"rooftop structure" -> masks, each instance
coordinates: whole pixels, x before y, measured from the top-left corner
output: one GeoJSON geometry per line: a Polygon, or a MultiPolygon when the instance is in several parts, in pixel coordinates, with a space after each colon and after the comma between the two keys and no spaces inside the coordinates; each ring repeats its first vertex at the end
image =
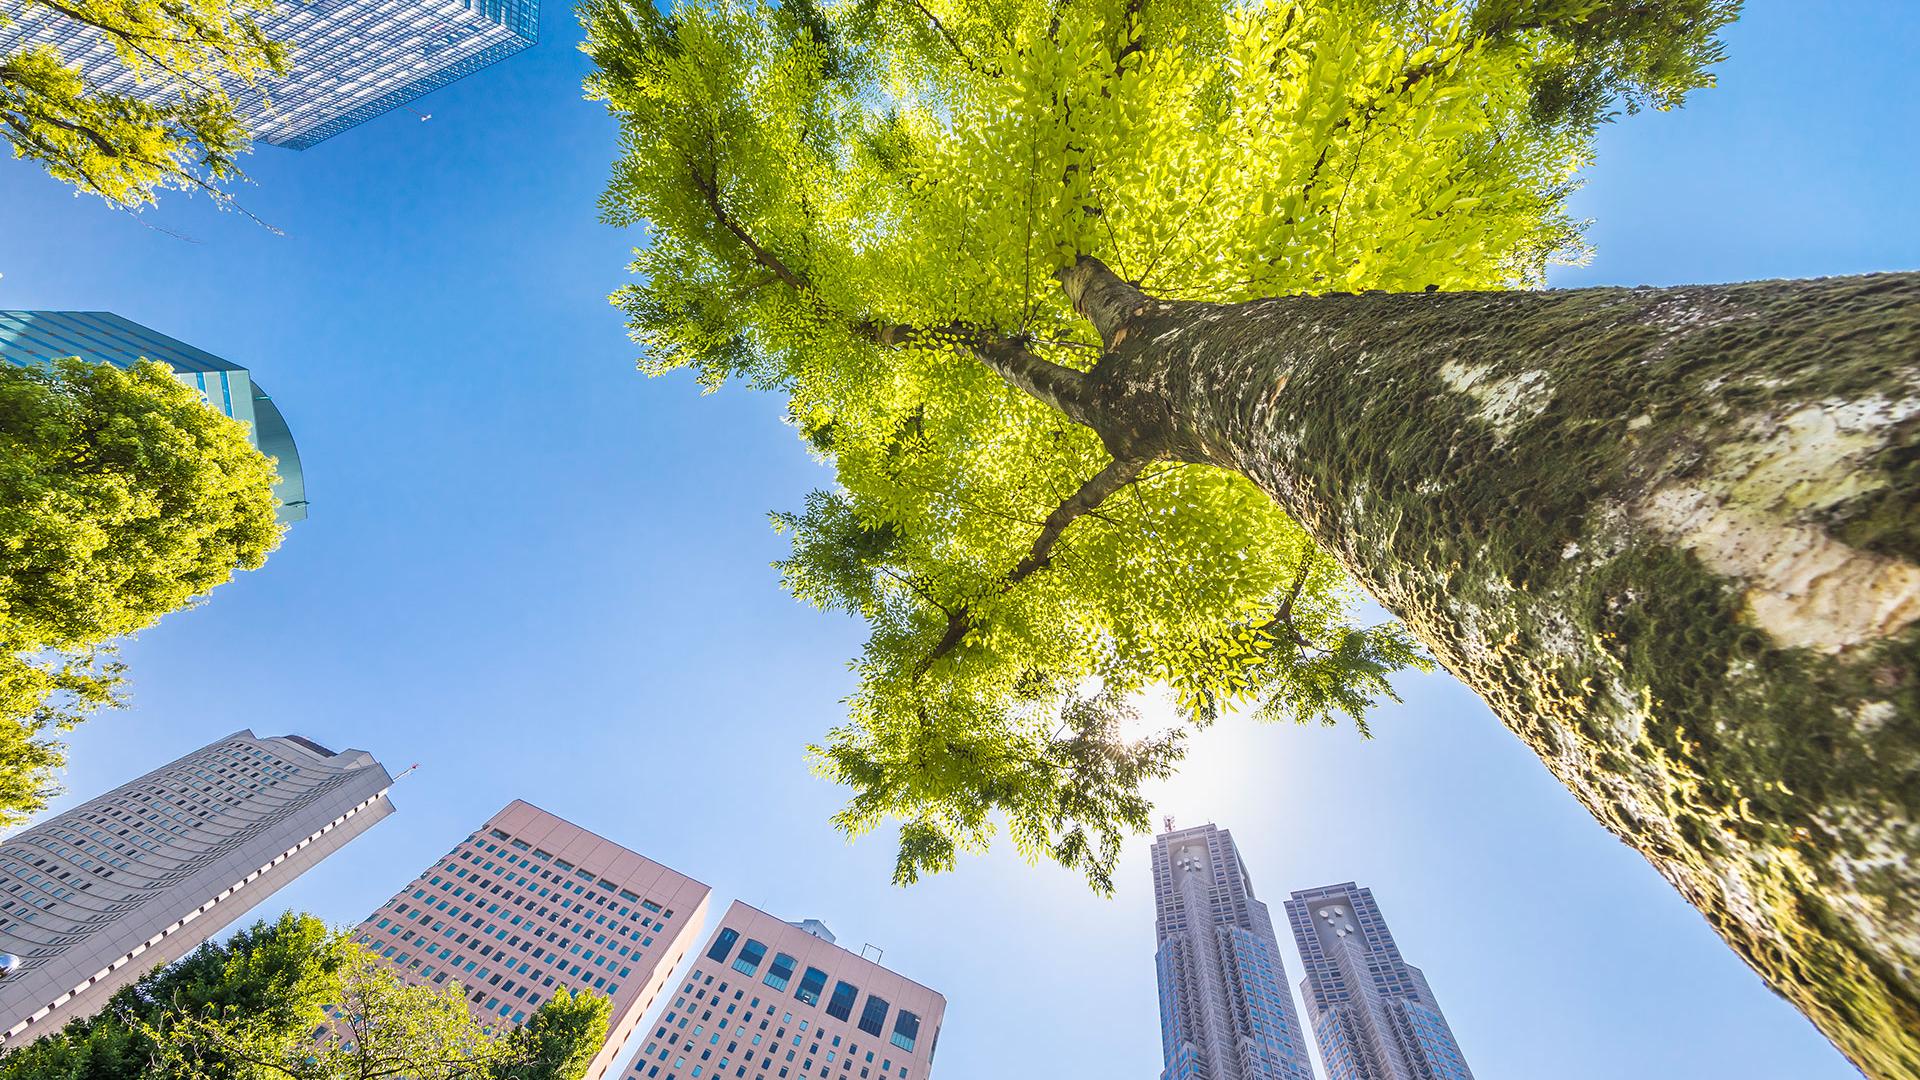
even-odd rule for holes
{"type": "Polygon", "coordinates": [[[945,1007],[943,995],[838,945],[817,919],[787,922],[738,901],[732,904],[628,1069],[627,1080],[925,1080],[929,1077],[945,1007]]]}

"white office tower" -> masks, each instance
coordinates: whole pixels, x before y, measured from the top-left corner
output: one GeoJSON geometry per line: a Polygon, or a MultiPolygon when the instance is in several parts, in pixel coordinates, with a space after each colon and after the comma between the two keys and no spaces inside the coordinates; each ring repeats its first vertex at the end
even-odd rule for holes
{"type": "Polygon", "coordinates": [[[387,770],[363,750],[332,751],[296,735],[261,739],[243,730],[7,839],[0,847],[0,950],[17,961],[0,981],[0,1046],[32,1041],[100,1008],[114,992],[155,968],[178,959],[392,811],[387,770]]]}

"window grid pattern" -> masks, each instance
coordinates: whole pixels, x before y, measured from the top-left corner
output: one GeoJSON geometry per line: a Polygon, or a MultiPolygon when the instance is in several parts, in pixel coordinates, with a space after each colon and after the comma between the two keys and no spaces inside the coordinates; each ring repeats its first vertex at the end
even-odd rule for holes
{"type": "Polygon", "coordinates": [[[1163,1080],[1314,1080],[1304,1034],[1287,985],[1283,959],[1268,908],[1255,897],[1250,877],[1228,831],[1209,825],[1165,834],[1156,840],[1152,858],[1156,897],[1156,968],[1162,1026],[1163,1080]]]}
{"type": "MultiPolygon", "coordinates": [[[[221,80],[238,113],[260,141],[301,150],[538,43],[538,2],[534,0],[306,0],[285,4],[262,22],[266,35],[289,45],[293,70],[284,78],[269,77],[251,85],[230,75],[221,80]]],[[[158,83],[140,81],[118,58],[109,39],[97,31],[37,5],[15,6],[10,24],[0,27],[0,55],[31,45],[49,45],[81,70],[86,80],[105,89],[158,99],[164,93],[158,83]]]]}
{"type": "Polygon", "coordinates": [[[625,1080],[926,1080],[930,1073],[945,1001],[937,994],[803,929],[736,902],[716,930],[703,957],[669,999],[626,1074],[625,1080]],[[757,977],[738,971],[739,953],[763,941],[771,961],[757,977]],[[923,1024],[935,1031],[931,1039],[923,1036],[923,1024]],[[788,973],[776,983],[775,970],[788,973]]]}
{"type": "Polygon", "coordinates": [[[1301,985],[1330,1080],[1472,1080],[1472,1074],[1422,972],[1404,961],[1370,890],[1350,883],[1294,893],[1285,907],[1307,974],[1301,985]]]}
{"type": "Polygon", "coordinates": [[[568,822],[518,803],[538,827],[499,827],[514,806],[456,845],[361,924],[354,936],[414,982],[431,986],[459,985],[477,1019],[496,1029],[521,1024],[558,988],[607,997],[612,1003],[609,1037],[587,1078],[601,1075],[689,948],[704,910],[706,887],[625,850],[599,841],[594,860],[568,860],[557,837],[598,839],[568,822]],[[642,868],[623,875],[614,866],[621,855],[642,868]]]}
{"type": "Polygon", "coordinates": [[[316,860],[302,857],[316,843],[328,852],[384,815],[388,775],[364,752],[334,753],[295,737],[263,740],[241,731],[18,834],[0,845],[0,948],[21,960],[0,991],[0,1041],[13,1040],[59,1010],[62,1023],[145,971],[189,949],[316,860]]]}

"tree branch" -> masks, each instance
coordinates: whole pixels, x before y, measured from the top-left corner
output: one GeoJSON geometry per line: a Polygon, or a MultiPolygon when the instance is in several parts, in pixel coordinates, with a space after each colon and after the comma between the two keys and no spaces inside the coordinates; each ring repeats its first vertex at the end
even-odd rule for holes
{"type": "Polygon", "coordinates": [[[938,17],[933,14],[920,0],[905,0],[908,4],[918,10],[927,20],[960,59],[970,68],[976,71],[984,70],[964,48],[938,17]]]}
{"type": "MultiPolygon", "coordinates": [[[[1143,460],[1123,460],[1115,459],[1061,503],[1051,512],[1027,553],[1001,583],[995,594],[1004,595],[1033,574],[1050,565],[1052,553],[1064,532],[1075,520],[1092,512],[1106,499],[1135,480],[1148,463],[1143,460]]],[[[914,677],[916,681],[939,659],[951,653],[974,626],[969,605],[963,604],[949,611],[945,632],[926,657],[916,666],[914,677]]]]}
{"type": "Polygon", "coordinates": [[[810,291],[808,282],[755,240],[733,217],[721,203],[717,183],[714,179],[703,175],[697,167],[690,167],[694,185],[700,191],[718,223],[738,239],[760,265],[775,274],[778,278],[797,292],[810,291]]]}
{"type": "Polygon", "coordinates": [[[1052,550],[1067,526],[1080,517],[1093,511],[1108,497],[1136,479],[1147,464],[1144,460],[1122,460],[1116,459],[1087,481],[1049,515],[1040,534],[1034,541],[1028,553],[1009,575],[1007,581],[1000,591],[1004,593],[1032,574],[1050,564],[1052,550]]]}

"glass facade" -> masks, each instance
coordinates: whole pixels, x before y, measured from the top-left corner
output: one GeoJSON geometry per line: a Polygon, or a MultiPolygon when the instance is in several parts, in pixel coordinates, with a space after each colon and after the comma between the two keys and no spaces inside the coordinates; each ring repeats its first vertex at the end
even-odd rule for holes
{"type": "MultiPolygon", "coordinates": [[[[538,42],[538,0],[295,0],[264,20],[266,35],[290,46],[293,67],[287,78],[268,78],[253,87],[229,78],[224,87],[258,140],[300,150],[416,99],[538,42]]],[[[35,4],[9,14],[15,21],[0,28],[0,56],[32,44],[54,45],[68,62],[77,64],[90,83],[139,96],[162,93],[158,84],[137,82],[100,33],[35,4]]]]}
{"type": "Polygon", "coordinates": [[[72,356],[125,368],[143,357],[168,364],[181,381],[199,390],[204,400],[227,415],[248,425],[254,445],[275,460],[280,482],[275,487],[281,521],[302,520],[308,513],[301,460],[287,423],[270,396],[254,382],[248,369],[109,312],[67,311],[0,311],[0,361],[23,366],[45,364],[56,358],[72,356]]]}

